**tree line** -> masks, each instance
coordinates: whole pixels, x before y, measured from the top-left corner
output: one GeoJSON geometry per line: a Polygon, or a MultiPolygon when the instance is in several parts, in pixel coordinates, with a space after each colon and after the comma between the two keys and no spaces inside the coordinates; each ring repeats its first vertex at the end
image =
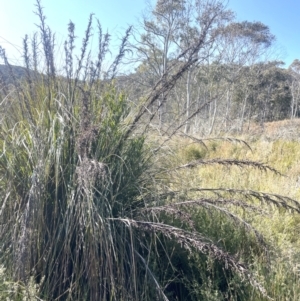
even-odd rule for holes
{"type": "Polygon", "coordinates": [[[226,7],[223,1],[200,0],[158,0],[153,7],[148,6],[148,14],[143,17],[139,25],[133,29],[128,60],[134,67],[130,73],[118,78],[120,85],[126,88],[132,99],[141,96],[157,82],[171,77],[185,62],[189,54],[188,49],[192,48],[196,40],[200,39],[199,50],[194,54],[195,61],[176,85],[171,94],[162,94],[153,108],[154,113],[158,107],[158,112],[155,119],[159,128],[166,127],[179,126],[184,132],[212,134],[213,132],[228,131],[241,132],[249,127],[252,122],[257,122],[263,127],[264,122],[289,118],[295,118],[299,116],[299,107],[300,63],[297,59],[288,68],[284,68],[284,63],[273,57],[275,37],[270,31],[268,26],[260,22],[236,21],[234,13],[226,7]]]}

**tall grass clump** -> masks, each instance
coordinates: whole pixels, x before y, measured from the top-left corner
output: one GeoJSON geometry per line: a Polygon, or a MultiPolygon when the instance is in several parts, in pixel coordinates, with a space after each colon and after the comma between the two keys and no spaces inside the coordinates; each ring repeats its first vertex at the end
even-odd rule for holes
{"type": "Polygon", "coordinates": [[[59,74],[55,60],[55,36],[46,24],[41,2],[37,0],[36,9],[40,22],[38,35],[34,35],[30,49],[28,36],[24,40],[24,62],[27,75],[20,82],[1,47],[1,58],[9,68],[13,84],[1,89],[0,154],[0,259],[5,269],[5,279],[10,279],[16,289],[10,289],[0,278],[0,289],[5,297],[14,300],[30,300],[28,296],[41,300],[236,300],[247,300],[254,287],[257,296],[267,296],[268,293],[249,267],[253,262],[253,256],[267,257],[267,242],[248,222],[229,210],[231,206],[261,212],[258,203],[270,203],[296,212],[300,212],[300,205],[291,199],[265,193],[228,189],[211,189],[182,183],[177,179],[192,171],[194,167],[209,164],[257,168],[263,170],[277,171],[265,165],[252,161],[234,160],[206,160],[197,152],[183,164],[176,166],[167,160],[171,155],[167,146],[176,131],[164,134],[158,145],[150,141],[148,133],[155,116],[149,110],[161,95],[169,93],[182,75],[196,61],[195,56],[205,41],[203,37],[183,53],[187,61],[172,67],[144,98],[133,103],[128,101],[125,94],[119,91],[113,81],[126,51],[130,28],[125,34],[118,53],[108,70],[103,70],[103,62],[108,51],[109,35],[103,34],[98,21],[98,56],[94,62],[89,54],[89,43],[92,32],[93,15],[90,16],[79,56],[75,57],[75,25],[70,21],[68,28],[68,39],[65,44],[64,74],[59,74]],[[44,62],[43,71],[36,63],[44,62]]]}

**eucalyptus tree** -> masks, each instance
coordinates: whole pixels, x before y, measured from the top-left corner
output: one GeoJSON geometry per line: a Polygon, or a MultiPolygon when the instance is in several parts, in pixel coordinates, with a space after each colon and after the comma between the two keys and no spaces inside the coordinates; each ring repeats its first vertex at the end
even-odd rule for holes
{"type": "Polygon", "coordinates": [[[288,70],[291,77],[290,82],[290,87],[292,96],[290,117],[293,118],[298,117],[299,115],[300,92],[300,61],[296,58],[289,67],[288,70]]]}
{"type": "Polygon", "coordinates": [[[202,46],[197,55],[198,58],[197,65],[192,66],[187,70],[185,78],[185,92],[186,96],[185,107],[185,118],[184,122],[185,126],[185,133],[190,132],[191,121],[191,117],[196,116],[202,108],[208,105],[211,106],[211,102],[216,101],[217,97],[215,93],[211,94],[212,90],[208,94],[203,89],[199,90],[199,78],[198,73],[206,69],[205,73],[209,76],[210,72],[206,67],[213,61],[216,48],[217,39],[220,32],[220,29],[230,23],[233,19],[233,12],[227,9],[223,2],[217,1],[190,1],[187,9],[188,13],[188,22],[185,22],[183,29],[178,37],[178,43],[179,49],[184,49],[191,46],[197,37],[202,36],[203,32],[207,30],[205,27],[207,15],[206,15],[205,11],[213,11],[217,16],[211,24],[202,46]],[[197,91],[199,93],[193,93],[193,91],[197,91]]]}
{"type": "MultiPolygon", "coordinates": [[[[137,60],[142,64],[138,67],[138,71],[148,79],[147,82],[150,86],[154,84],[154,82],[165,78],[168,70],[170,60],[175,57],[175,42],[174,44],[175,37],[182,26],[185,15],[185,5],[186,1],[182,0],[158,0],[154,8],[149,5],[148,10],[150,10],[150,16],[144,18],[141,23],[141,33],[137,31],[136,39],[138,43],[134,45],[137,51],[137,60]]],[[[163,104],[167,95],[162,94],[157,103],[158,108],[159,122],[162,123],[163,113],[163,104]]]]}
{"type": "MultiPolygon", "coordinates": [[[[207,60],[211,52],[218,33],[218,29],[233,17],[231,11],[227,10],[223,0],[169,0],[165,1],[159,0],[151,11],[150,15],[142,20],[140,31],[136,31],[135,40],[136,58],[140,63],[138,70],[143,75],[147,77],[150,85],[157,80],[161,80],[165,81],[189,58],[190,52],[194,45],[200,41],[197,53],[193,57],[194,63],[189,66],[186,75],[185,97],[177,97],[185,106],[179,105],[184,111],[176,113],[180,116],[185,116],[182,123],[182,118],[178,118],[187,132],[189,127],[188,120],[195,115],[190,112],[191,102],[191,81],[197,82],[192,76],[195,69],[195,65],[203,63],[207,60]]],[[[159,113],[159,122],[163,123],[163,110],[168,117],[168,111],[172,106],[172,98],[164,93],[158,101],[159,113]]],[[[169,121],[174,119],[172,115],[169,121]]]]}
{"type": "Polygon", "coordinates": [[[275,61],[263,64],[262,69],[260,65],[256,67],[261,70],[257,79],[257,83],[254,87],[256,94],[256,99],[254,99],[254,104],[256,111],[256,115],[258,120],[262,126],[265,121],[270,121],[283,119],[289,117],[290,112],[290,108],[292,100],[291,92],[288,84],[289,80],[289,75],[285,69],[281,68],[282,62],[275,61]]]}
{"type": "MultiPolygon", "coordinates": [[[[195,128],[200,129],[201,119],[203,124],[202,129],[205,133],[210,134],[217,129],[225,131],[235,128],[242,130],[251,90],[252,81],[257,77],[251,69],[255,62],[264,61],[264,57],[274,41],[274,37],[270,32],[267,26],[259,22],[235,22],[231,12],[227,11],[222,20],[211,32],[209,42],[201,50],[198,54],[198,64],[190,68],[187,72],[183,80],[186,81],[186,125],[185,129],[187,133],[189,128],[189,117],[198,112],[199,108],[204,110],[194,118],[195,128]],[[240,93],[239,99],[242,99],[237,107],[233,101],[234,96],[241,86],[244,94],[243,98],[240,93]]],[[[187,24],[180,41],[182,45],[189,45],[194,37],[199,36],[199,29],[195,26],[187,24]]]]}
{"type": "Polygon", "coordinates": [[[217,61],[228,66],[230,71],[226,73],[226,89],[223,93],[224,97],[222,101],[223,105],[220,111],[223,112],[223,118],[226,128],[228,120],[239,120],[237,127],[242,132],[245,119],[249,98],[251,94],[251,88],[256,77],[257,66],[263,67],[263,64],[256,64],[265,61],[269,50],[272,47],[275,37],[270,31],[268,26],[260,22],[254,22],[244,21],[242,22],[233,22],[220,29],[220,33],[218,37],[217,50],[217,61]],[[234,110],[233,102],[232,102],[235,89],[243,91],[243,97],[240,93],[241,100],[239,104],[238,110],[234,110]],[[253,70],[253,66],[256,66],[255,71],[253,70]]]}

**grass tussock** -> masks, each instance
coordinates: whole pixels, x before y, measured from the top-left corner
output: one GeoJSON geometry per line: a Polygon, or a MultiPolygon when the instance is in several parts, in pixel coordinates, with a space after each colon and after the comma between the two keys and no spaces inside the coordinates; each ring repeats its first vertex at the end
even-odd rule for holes
{"type": "MultiPolygon", "coordinates": [[[[74,50],[75,28],[71,21],[68,28],[69,35],[65,45],[65,73],[59,76],[55,60],[55,38],[45,21],[43,9],[39,0],[36,5],[36,13],[40,21],[39,34],[34,36],[31,51],[26,37],[24,41],[24,62],[27,72],[26,78],[18,82],[2,48],[1,58],[11,71],[13,85],[5,85],[1,91],[0,126],[0,235],[1,239],[0,254],[1,265],[0,284],[0,297],[9,300],[191,300],[266,300],[278,295],[279,285],[268,285],[284,280],[289,286],[292,280],[274,271],[274,261],[283,272],[287,267],[277,260],[269,241],[257,230],[256,215],[269,215],[268,205],[275,207],[282,217],[282,212],[300,212],[300,203],[276,193],[257,192],[248,176],[247,188],[236,184],[235,172],[264,175],[266,171],[279,178],[281,166],[270,167],[251,158],[240,158],[227,144],[220,158],[212,157],[226,144],[219,144],[218,140],[205,140],[192,137],[179,138],[173,129],[154,142],[151,126],[155,121],[155,114],[149,115],[150,109],[160,96],[170,92],[181,77],[195,61],[195,55],[203,45],[205,36],[183,52],[187,61],[170,70],[145,96],[134,103],[128,101],[125,93],[118,90],[113,81],[127,48],[130,29],[125,33],[119,52],[109,69],[103,72],[103,62],[108,51],[109,35],[103,34],[98,21],[99,52],[96,61],[91,61],[88,50],[94,16],[90,16],[79,57],[75,61],[74,50]],[[178,153],[178,138],[199,143],[178,153]],[[44,61],[45,73],[38,73],[37,61],[44,61]],[[42,56],[38,50],[36,45],[41,45],[42,56]],[[228,158],[227,153],[234,157],[228,158]]],[[[244,147],[241,153],[250,151],[248,144],[232,138],[229,144],[241,142],[244,147]]],[[[298,292],[280,290],[282,296],[296,296],[298,292]]],[[[266,178],[260,177],[260,184],[266,178]]]]}

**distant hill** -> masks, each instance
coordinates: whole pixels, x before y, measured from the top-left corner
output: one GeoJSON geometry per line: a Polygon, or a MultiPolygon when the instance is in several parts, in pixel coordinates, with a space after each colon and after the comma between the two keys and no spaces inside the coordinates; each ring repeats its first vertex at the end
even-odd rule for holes
{"type": "MultiPolygon", "coordinates": [[[[25,78],[26,76],[26,68],[19,66],[10,65],[10,66],[0,64],[0,83],[3,84],[3,83],[7,84],[11,84],[13,83],[13,79],[11,75],[11,71],[13,72],[14,76],[17,80],[21,80],[25,78]],[[10,67],[11,69],[10,71],[10,67]]],[[[29,71],[32,72],[34,71],[29,71]]]]}

